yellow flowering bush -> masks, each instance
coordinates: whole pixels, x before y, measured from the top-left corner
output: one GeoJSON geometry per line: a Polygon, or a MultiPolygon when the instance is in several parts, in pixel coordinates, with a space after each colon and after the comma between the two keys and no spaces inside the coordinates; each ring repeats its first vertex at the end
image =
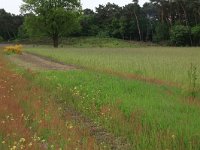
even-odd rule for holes
{"type": "Polygon", "coordinates": [[[4,52],[7,54],[14,54],[12,53],[17,54],[22,54],[22,50],[23,46],[21,45],[15,45],[11,46],[7,46],[4,48],[4,52]]]}

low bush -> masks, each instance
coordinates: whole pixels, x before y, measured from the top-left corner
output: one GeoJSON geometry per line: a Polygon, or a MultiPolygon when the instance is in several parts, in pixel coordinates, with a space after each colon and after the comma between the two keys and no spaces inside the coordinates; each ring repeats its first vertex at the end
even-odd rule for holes
{"type": "Polygon", "coordinates": [[[195,26],[191,29],[191,30],[194,42],[194,43],[197,47],[199,45],[200,47],[200,24],[195,26]]]}
{"type": "Polygon", "coordinates": [[[173,26],[171,30],[170,37],[172,44],[176,46],[183,46],[190,45],[190,37],[189,39],[190,35],[190,29],[189,31],[188,27],[181,25],[176,25],[174,26],[173,26]]]}
{"type": "Polygon", "coordinates": [[[3,42],[4,40],[2,36],[0,36],[0,42],[3,42]]]}
{"type": "Polygon", "coordinates": [[[7,54],[22,54],[22,50],[23,46],[21,45],[14,45],[12,46],[7,46],[4,48],[4,52],[7,54]]]}

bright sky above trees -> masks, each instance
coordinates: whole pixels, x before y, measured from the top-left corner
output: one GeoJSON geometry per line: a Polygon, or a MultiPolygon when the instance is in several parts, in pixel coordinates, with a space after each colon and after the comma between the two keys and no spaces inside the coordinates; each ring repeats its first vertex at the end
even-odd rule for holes
{"type": "MultiPolygon", "coordinates": [[[[105,4],[109,2],[111,3],[115,3],[121,6],[125,5],[132,2],[132,0],[81,0],[82,5],[84,9],[87,8],[93,9],[100,4],[105,4]]],[[[0,0],[0,9],[3,8],[8,12],[14,13],[17,14],[21,13],[19,11],[19,7],[22,3],[22,0],[0,0]]],[[[139,0],[140,5],[142,5],[146,2],[150,0],[139,0]]]]}

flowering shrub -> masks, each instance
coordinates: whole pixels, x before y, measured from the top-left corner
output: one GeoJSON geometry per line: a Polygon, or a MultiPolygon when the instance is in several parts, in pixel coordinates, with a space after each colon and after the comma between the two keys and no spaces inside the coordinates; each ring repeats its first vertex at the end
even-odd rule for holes
{"type": "Polygon", "coordinates": [[[17,54],[22,54],[22,50],[23,46],[21,45],[16,45],[12,46],[7,46],[4,48],[4,52],[7,54],[14,54],[12,53],[17,54]]]}

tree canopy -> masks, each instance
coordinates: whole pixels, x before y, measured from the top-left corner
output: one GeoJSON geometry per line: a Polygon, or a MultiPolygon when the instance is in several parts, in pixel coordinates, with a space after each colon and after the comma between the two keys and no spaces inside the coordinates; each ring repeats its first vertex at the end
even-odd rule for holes
{"type": "Polygon", "coordinates": [[[36,35],[45,35],[52,38],[54,47],[58,47],[60,37],[70,34],[73,30],[78,28],[78,18],[80,14],[80,2],[77,0],[23,0],[24,4],[22,5],[21,9],[23,13],[28,13],[25,18],[25,29],[26,27],[28,33],[33,36],[36,35]]]}
{"type": "Polygon", "coordinates": [[[18,34],[18,29],[23,23],[23,17],[19,15],[16,15],[8,13],[3,9],[0,9],[0,35],[1,41],[6,40],[6,41],[16,39],[18,34]]]}
{"type": "Polygon", "coordinates": [[[156,42],[160,42],[167,41],[167,43],[173,44],[176,39],[170,37],[172,32],[174,33],[174,29],[180,28],[180,25],[186,27],[188,31],[189,43],[185,43],[182,45],[198,45],[199,43],[198,36],[199,32],[194,32],[199,28],[194,28],[192,34],[191,29],[192,28],[200,25],[200,0],[150,0],[150,2],[146,3],[142,7],[138,5],[138,0],[133,0],[133,2],[123,7],[119,7],[118,5],[109,3],[105,5],[100,5],[97,7],[95,12],[87,9],[87,12],[93,12],[91,13],[84,13],[81,19],[81,23],[87,22],[87,24],[81,24],[82,30],[80,34],[85,35],[86,32],[89,35],[94,35],[94,33],[98,34],[103,32],[105,36],[106,35],[112,37],[120,38],[128,40],[151,41],[156,42]],[[98,29],[98,32],[95,30],[98,29]]]}
{"type": "Polygon", "coordinates": [[[53,40],[54,47],[58,47],[60,37],[75,36],[95,36],[119,38],[124,40],[151,41],[149,42],[165,43],[173,45],[187,45],[196,46],[200,45],[199,35],[200,17],[200,0],[151,0],[143,5],[142,7],[138,4],[138,0],[133,0],[131,3],[121,7],[113,3],[108,3],[105,5],[99,5],[95,11],[90,9],[81,10],[80,0],[23,0],[24,3],[21,8],[24,15],[17,16],[7,13],[3,10],[0,10],[0,38],[5,40],[18,38],[25,38],[34,36],[38,37],[42,36],[49,37],[53,40]],[[185,36],[180,38],[177,34],[185,36]]]}

